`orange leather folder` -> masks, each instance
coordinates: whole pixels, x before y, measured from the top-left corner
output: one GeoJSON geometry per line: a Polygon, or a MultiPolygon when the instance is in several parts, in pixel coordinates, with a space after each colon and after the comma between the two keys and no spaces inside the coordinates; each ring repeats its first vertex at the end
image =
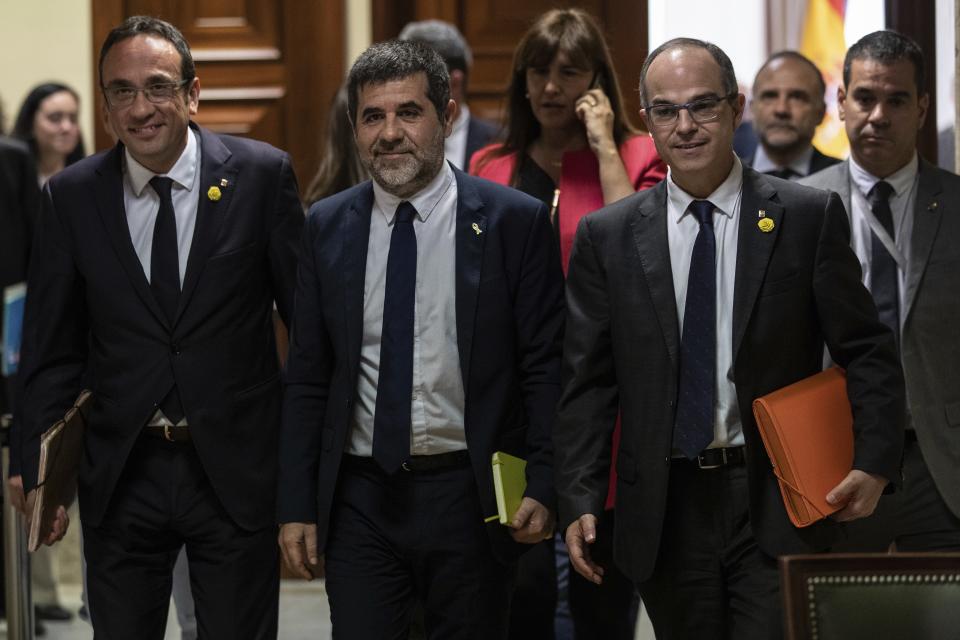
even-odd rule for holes
{"type": "Polygon", "coordinates": [[[789,518],[795,527],[806,527],[839,510],[843,505],[831,506],[826,501],[826,496],[850,471],[853,461],[853,419],[847,394],[845,373],[841,368],[833,367],[752,401],[753,412],[782,495],[789,518]]]}

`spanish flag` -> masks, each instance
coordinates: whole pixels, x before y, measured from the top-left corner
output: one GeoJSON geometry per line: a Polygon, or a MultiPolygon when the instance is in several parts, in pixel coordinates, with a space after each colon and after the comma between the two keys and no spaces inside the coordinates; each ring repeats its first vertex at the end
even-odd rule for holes
{"type": "Polygon", "coordinates": [[[837,114],[837,90],[842,84],[843,62],[846,50],[844,35],[844,23],[846,0],[809,0],[801,41],[801,53],[813,61],[822,72],[826,85],[826,116],[817,130],[813,143],[819,150],[828,155],[844,158],[849,154],[849,146],[844,127],[837,114]]]}

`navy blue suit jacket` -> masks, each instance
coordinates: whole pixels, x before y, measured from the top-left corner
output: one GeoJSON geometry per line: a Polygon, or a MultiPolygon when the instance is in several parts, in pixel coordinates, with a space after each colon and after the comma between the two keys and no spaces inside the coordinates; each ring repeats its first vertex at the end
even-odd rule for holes
{"type": "Polygon", "coordinates": [[[198,455],[216,493],[231,518],[244,529],[259,529],[274,524],[281,386],[272,319],[274,302],[286,322],[292,305],[298,243],[304,217],[288,155],[264,143],[214,134],[191,125],[200,132],[201,159],[198,213],[178,310],[172,326],[154,297],[132,243],[125,215],[122,179],[122,145],[74,164],[52,178],[45,189],[30,269],[22,354],[24,443],[23,476],[26,490],[36,484],[40,435],[72,405],[83,383],[93,388],[94,400],[86,430],[79,488],[82,521],[96,526],[102,519],[133,444],[159,402],[176,382],[198,455]],[[221,191],[218,201],[207,195],[213,185],[221,191]]]}
{"type": "MultiPolygon", "coordinates": [[[[560,352],[564,318],[563,285],[559,255],[544,205],[525,194],[455,171],[458,190],[456,245],[456,316],[458,349],[465,394],[464,420],[468,449],[485,517],[496,513],[491,470],[491,453],[501,450],[527,458],[527,495],[552,508],[554,504],[551,432],[559,389],[560,352]]],[[[319,549],[325,547],[333,497],[355,403],[363,327],[363,294],[373,195],[372,184],[368,181],[312,205],[304,232],[286,382],[281,443],[280,522],[317,522],[319,549]]],[[[515,557],[521,548],[507,534],[506,528],[495,522],[487,525],[500,559],[515,557]]]]}

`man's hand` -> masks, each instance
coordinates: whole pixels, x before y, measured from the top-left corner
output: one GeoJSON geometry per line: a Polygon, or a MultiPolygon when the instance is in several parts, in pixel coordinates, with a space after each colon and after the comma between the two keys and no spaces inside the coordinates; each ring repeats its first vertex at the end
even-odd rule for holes
{"type": "Polygon", "coordinates": [[[22,476],[17,475],[9,477],[8,482],[11,504],[17,511],[26,516],[27,515],[26,506],[26,500],[23,488],[22,476]]]}
{"type": "Polygon", "coordinates": [[[553,536],[555,521],[554,515],[543,505],[535,499],[528,497],[524,497],[512,521],[508,526],[512,529],[511,534],[516,543],[534,544],[553,536]]]}
{"type": "Polygon", "coordinates": [[[565,539],[570,559],[575,570],[585,578],[598,585],[602,583],[604,569],[592,561],[588,547],[596,541],[596,532],[597,518],[592,514],[584,514],[577,520],[570,524],[566,531],[565,539]]]}
{"type": "MultiPolygon", "coordinates": [[[[59,505],[53,522],[52,529],[46,538],[40,540],[41,543],[50,546],[63,538],[67,531],[69,526],[69,519],[66,509],[64,505],[59,505]]],[[[33,514],[36,497],[36,488],[27,493],[25,504],[25,512],[28,518],[33,514]]]]}
{"type": "Polygon", "coordinates": [[[848,474],[838,485],[827,494],[826,499],[829,505],[845,505],[842,509],[832,515],[833,519],[840,522],[850,521],[866,517],[872,514],[888,481],[884,477],[859,470],[853,469],[848,474]]]}
{"type": "Polygon", "coordinates": [[[316,577],[323,577],[323,557],[317,554],[317,528],[316,524],[298,523],[294,522],[282,524],[278,536],[278,540],[286,566],[297,575],[309,581],[316,577]]]}

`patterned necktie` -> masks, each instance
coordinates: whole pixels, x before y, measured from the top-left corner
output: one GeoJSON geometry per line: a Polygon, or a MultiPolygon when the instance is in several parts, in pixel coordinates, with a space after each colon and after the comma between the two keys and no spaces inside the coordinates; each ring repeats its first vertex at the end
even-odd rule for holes
{"type": "Polygon", "coordinates": [[[696,458],[711,442],[714,436],[714,414],[716,367],[716,244],[713,222],[714,205],[710,201],[694,200],[689,207],[701,225],[695,241],[689,272],[682,331],[677,407],[672,445],[690,459],[696,458]]]}
{"type": "MultiPolygon", "coordinates": [[[[892,330],[899,348],[899,282],[898,267],[896,261],[875,233],[871,233],[871,289],[878,311],[880,320],[892,330]]],[[[884,181],[879,181],[867,195],[873,215],[881,224],[891,239],[895,242],[895,233],[889,199],[893,192],[892,186],[884,181]]]]}
{"type": "MultiPolygon", "coordinates": [[[[154,228],[151,256],[151,287],[172,328],[178,306],[180,291],[180,283],[176,221],[171,193],[173,181],[169,178],[156,176],[150,180],[151,186],[160,197],[160,204],[154,228]]],[[[178,424],[184,415],[178,390],[175,384],[159,404],[161,411],[174,425],[178,424]]]]}
{"type": "Polygon", "coordinates": [[[411,406],[413,382],[413,336],[416,284],[417,242],[412,222],[418,212],[410,202],[401,202],[396,211],[388,255],[376,403],[375,408],[373,443],[373,458],[387,474],[395,473],[410,455],[411,406]]]}

